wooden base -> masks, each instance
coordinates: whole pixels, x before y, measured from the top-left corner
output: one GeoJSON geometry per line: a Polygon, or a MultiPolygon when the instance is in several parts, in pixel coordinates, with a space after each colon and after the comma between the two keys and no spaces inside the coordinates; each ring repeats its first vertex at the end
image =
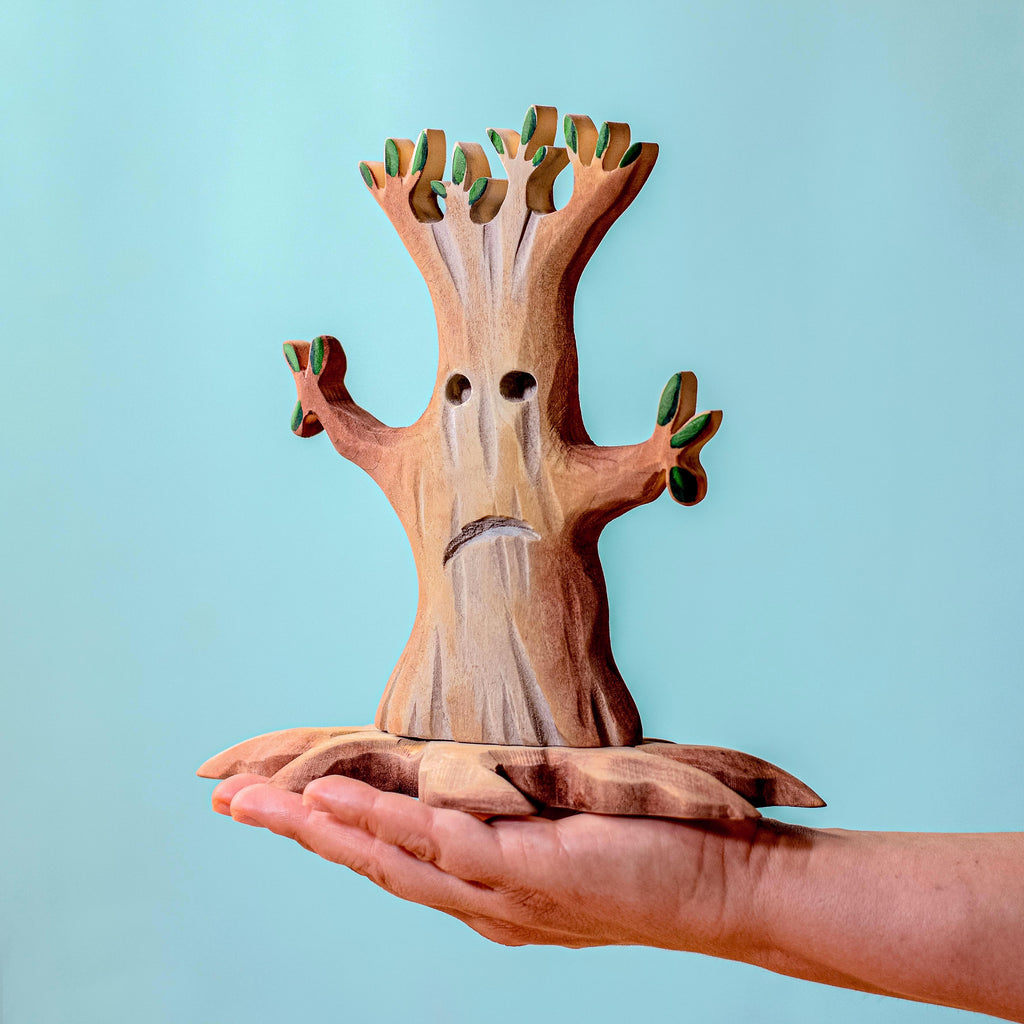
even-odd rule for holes
{"type": "Polygon", "coordinates": [[[820,797],[799,780],[767,761],[733,750],[646,739],[637,747],[528,747],[409,739],[368,727],[296,728],[260,735],[236,745],[206,761],[196,773],[201,777],[219,779],[242,773],[263,774],[272,784],[300,793],[311,780],[334,773],[355,778],[381,789],[417,797],[430,805],[489,815],[532,815],[549,808],[596,813],[692,819],[737,819],[758,817],[757,807],[783,805],[809,807],[825,806],[820,797]]]}

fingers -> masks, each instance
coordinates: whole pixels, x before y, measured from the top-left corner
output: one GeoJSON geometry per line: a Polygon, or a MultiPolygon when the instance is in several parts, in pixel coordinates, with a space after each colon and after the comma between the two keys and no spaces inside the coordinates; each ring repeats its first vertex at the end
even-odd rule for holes
{"type": "Polygon", "coordinates": [[[435,865],[442,871],[473,883],[496,884],[503,876],[502,851],[494,830],[472,816],[456,811],[434,808],[414,799],[394,793],[385,793],[358,781],[338,776],[330,776],[313,781],[305,788],[304,799],[309,806],[329,813],[342,823],[364,831],[382,842],[394,845],[421,861],[435,865]]]}
{"type": "Polygon", "coordinates": [[[361,828],[347,824],[328,812],[322,811],[304,802],[302,796],[265,783],[242,785],[231,801],[231,816],[240,823],[266,828],[274,833],[291,839],[325,859],[350,868],[398,897],[452,913],[475,915],[486,913],[483,903],[490,894],[442,871],[433,864],[427,862],[361,828]]]}
{"type": "Polygon", "coordinates": [[[211,800],[214,811],[220,814],[227,815],[231,814],[230,806],[233,798],[241,790],[251,785],[266,783],[268,778],[257,774],[249,773],[242,773],[228,778],[221,782],[213,791],[211,800]]]}
{"type": "Polygon", "coordinates": [[[350,868],[399,898],[426,905],[455,917],[488,939],[506,945],[542,944],[576,947],[618,941],[616,930],[595,929],[585,902],[564,898],[573,887],[555,880],[555,895],[529,881],[531,860],[540,861],[543,875],[565,859],[564,838],[559,836],[559,823],[536,819],[497,820],[493,828],[462,812],[433,808],[400,794],[382,793],[358,781],[334,775],[310,783],[304,796],[275,786],[259,775],[243,774],[221,782],[215,793],[215,807],[223,814],[226,803],[235,821],[263,828],[290,839],[327,860],[350,868]]]}

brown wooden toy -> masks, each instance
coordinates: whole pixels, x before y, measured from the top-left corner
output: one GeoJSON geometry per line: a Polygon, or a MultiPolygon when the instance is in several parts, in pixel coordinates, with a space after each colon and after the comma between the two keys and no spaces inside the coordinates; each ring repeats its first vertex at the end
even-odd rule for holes
{"type": "Polygon", "coordinates": [[[708,486],[699,453],[721,424],[720,410],[697,412],[695,375],[676,372],[662,393],[651,438],[635,445],[594,446],[581,420],[573,300],[583,268],[612,224],[636,197],[656,164],[657,145],[630,142],[629,125],[569,114],[564,121],[565,147],[556,147],[557,113],[553,107],[533,106],[521,131],[487,131],[507,177],[495,178],[482,145],[457,143],[446,182],[447,149],[442,131],[424,130],[417,140],[387,139],[383,162],[359,164],[363,180],[394,226],[427,282],[436,314],[440,354],[434,394],[423,415],[411,427],[389,428],[355,403],[345,385],[346,357],[339,340],[327,335],[283,346],[298,392],[291,428],[302,438],[324,431],[338,452],[364,469],[380,485],[402,522],[415,556],[420,598],[411,637],[385,689],[373,727],[291,729],[247,740],[205,762],[198,774],[215,779],[252,771],[296,792],[322,774],[344,774],[442,806],[489,814],[531,814],[544,807],[687,818],[756,816],[756,805],[822,806],[821,798],[783,770],[740,752],[643,740],[638,710],[614,662],[609,640],[607,595],[598,553],[598,537],[608,522],[666,490],[682,506],[701,502],[708,486]],[[573,174],[573,194],[561,210],[552,202],[555,177],[569,164],[573,174]]]}

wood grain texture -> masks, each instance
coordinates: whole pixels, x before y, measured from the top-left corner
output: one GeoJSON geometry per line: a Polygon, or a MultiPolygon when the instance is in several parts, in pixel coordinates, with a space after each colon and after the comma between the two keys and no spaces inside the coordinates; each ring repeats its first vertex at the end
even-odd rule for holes
{"type": "Polygon", "coordinates": [[[418,772],[425,742],[391,735],[372,729],[324,740],[273,773],[271,781],[282,788],[300,793],[312,779],[334,774],[355,778],[383,791],[398,792],[413,796],[418,794],[418,772]]]}
{"type": "Polygon", "coordinates": [[[428,285],[437,321],[439,352],[436,382],[427,409],[411,427],[388,427],[356,403],[346,387],[347,359],[341,343],[330,334],[283,345],[298,395],[290,425],[301,438],[325,432],[338,452],[365,470],[381,487],[405,528],[417,569],[419,599],[412,633],[380,700],[374,727],[291,729],[250,739],[205,762],[198,774],[218,778],[249,771],[295,792],[322,775],[342,774],[443,807],[491,815],[522,815],[546,808],[687,818],[747,818],[768,804],[822,805],[819,796],[769,762],[734,751],[642,740],[640,715],[611,655],[607,593],[598,554],[600,533],[611,520],[667,491],[676,502],[688,506],[703,500],[708,484],[699,453],[721,426],[721,411],[697,409],[697,379],[690,371],[673,373],[652,408],[653,433],[639,444],[606,447],[593,444],[582,421],[573,310],[580,274],[611,226],[638,195],[657,162],[658,146],[632,140],[629,125],[569,113],[561,122],[566,146],[555,145],[559,119],[554,107],[530,107],[520,129],[487,129],[493,155],[478,143],[460,142],[453,148],[451,180],[443,178],[448,158],[443,131],[385,140],[383,160],[359,163],[361,178],[398,233],[428,285]],[[574,180],[571,196],[560,210],[554,203],[554,181],[568,167],[574,180]]]}
{"type": "Polygon", "coordinates": [[[608,633],[608,602],[596,545],[606,523],[667,489],[684,505],[701,501],[707,489],[698,454],[722,422],[717,410],[696,415],[696,378],[677,373],[673,395],[651,410],[655,431],[646,442],[618,447],[594,446],[581,419],[573,306],[579,276],[610,227],[637,196],[656,164],[657,145],[631,142],[629,125],[568,115],[563,124],[569,146],[555,146],[559,120],[554,107],[530,107],[521,130],[489,129],[492,158],[479,143],[459,142],[453,149],[451,181],[443,179],[448,155],[443,131],[426,130],[416,140],[387,139],[383,161],[359,165],[368,189],[398,233],[428,285],[438,323],[439,362],[433,395],[423,415],[411,427],[389,428],[355,404],[345,385],[346,354],[333,336],[286,344],[285,353],[299,393],[292,428],[303,438],[325,431],[338,452],[362,467],[380,484],[403,524],[415,557],[420,598],[411,636],[380,701],[375,724],[385,732],[421,738],[539,746],[622,746],[641,741],[640,715],[613,659],[608,633]],[[573,175],[572,196],[560,210],[553,204],[554,181],[567,166],[573,175]],[[505,174],[493,177],[492,157],[505,174]]]}
{"type": "Polygon", "coordinates": [[[769,762],[738,751],[719,747],[676,744],[664,741],[646,741],[637,749],[643,753],[664,757],[706,772],[743,797],[756,807],[775,806],[823,807],[825,803],[810,787],[789,773],[769,762]]]}
{"type": "Polygon", "coordinates": [[[358,726],[354,727],[302,727],[276,731],[250,738],[208,759],[196,772],[199,777],[221,779],[232,775],[250,773],[271,776],[286,765],[325,740],[344,735],[364,733],[369,727],[358,726]]]}
{"type": "Polygon", "coordinates": [[[765,760],[724,748],[678,745],[665,741],[648,741],[638,747],[573,748],[564,746],[540,747],[415,740],[387,734],[371,726],[342,730],[294,729],[250,739],[207,761],[198,772],[204,777],[223,778],[240,771],[262,774],[273,784],[299,793],[313,779],[334,773],[356,778],[383,790],[415,796],[433,806],[501,816],[529,815],[549,808],[605,814],[657,816],[681,819],[744,818],[759,816],[755,806],[823,806],[821,798],[798,780],[765,760]]]}

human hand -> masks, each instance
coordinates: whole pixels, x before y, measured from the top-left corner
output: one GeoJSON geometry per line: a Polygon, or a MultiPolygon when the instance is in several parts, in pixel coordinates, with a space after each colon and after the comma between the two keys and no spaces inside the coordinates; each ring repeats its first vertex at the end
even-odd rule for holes
{"type": "Polygon", "coordinates": [[[302,795],[271,786],[263,776],[238,775],[221,782],[213,793],[214,809],[242,823],[262,827],[289,838],[322,857],[351,868],[397,896],[432,907],[456,917],[487,938],[506,945],[551,944],[575,948],[611,944],[639,944],[733,956],[744,932],[751,852],[758,829],[756,822],[689,822],[579,814],[557,818],[500,818],[485,822],[464,812],[433,808],[409,797],[380,791],[352,779],[332,775],[310,783],[302,795]]]}

